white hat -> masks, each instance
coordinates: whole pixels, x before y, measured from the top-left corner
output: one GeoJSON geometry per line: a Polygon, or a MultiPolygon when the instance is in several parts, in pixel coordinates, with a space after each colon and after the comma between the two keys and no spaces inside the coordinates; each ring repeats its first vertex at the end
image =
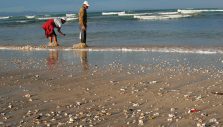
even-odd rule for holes
{"type": "Polygon", "coordinates": [[[90,6],[88,2],[89,1],[84,1],[83,5],[90,6]]]}
{"type": "Polygon", "coordinates": [[[62,17],[61,19],[66,21],[68,19],[66,17],[62,17]]]}

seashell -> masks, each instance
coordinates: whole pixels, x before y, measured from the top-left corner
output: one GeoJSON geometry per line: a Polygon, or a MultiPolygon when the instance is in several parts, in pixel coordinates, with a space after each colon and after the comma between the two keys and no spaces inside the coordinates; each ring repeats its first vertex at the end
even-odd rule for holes
{"type": "Polygon", "coordinates": [[[73,118],[69,118],[69,122],[67,123],[73,123],[74,121],[74,119],[73,118]]]}
{"type": "Polygon", "coordinates": [[[143,126],[144,124],[143,120],[140,119],[138,122],[140,122],[138,124],[139,126],[143,126]]]}
{"type": "Polygon", "coordinates": [[[32,96],[29,94],[27,94],[23,97],[30,98],[32,96]]]}

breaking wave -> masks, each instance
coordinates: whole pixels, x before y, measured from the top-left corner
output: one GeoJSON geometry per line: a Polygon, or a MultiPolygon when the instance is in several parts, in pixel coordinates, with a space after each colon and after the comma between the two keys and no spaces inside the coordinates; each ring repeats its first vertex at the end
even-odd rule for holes
{"type": "Polygon", "coordinates": [[[202,10],[196,9],[178,9],[177,12],[183,14],[193,14],[205,12],[223,12],[223,10],[217,9],[200,9],[202,10]]]}
{"type": "Polygon", "coordinates": [[[0,19],[8,19],[12,16],[3,16],[5,17],[0,17],[0,19]]]}
{"type": "Polygon", "coordinates": [[[76,17],[76,14],[66,14],[66,17],[76,17]]]}
{"type": "Polygon", "coordinates": [[[71,21],[79,19],[78,18],[77,19],[76,14],[66,14],[66,21],[71,21]]]}
{"type": "Polygon", "coordinates": [[[34,19],[36,17],[34,16],[24,16],[28,19],[34,19]]]}
{"type": "Polygon", "coordinates": [[[56,18],[64,18],[62,17],[40,17],[36,19],[41,20],[46,20],[56,18]]]}
{"type": "Polygon", "coordinates": [[[22,20],[18,21],[15,22],[19,23],[27,23],[29,21],[25,20],[22,20]]]}
{"type": "Polygon", "coordinates": [[[62,15],[55,16],[51,15],[34,15],[18,16],[8,16],[0,17],[0,19],[2,22],[3,23],[13,24],[16,23],[21,23],[25,24],[23,23],[37,22],[39,21],[40,22],[55,18],[66,18],[67,21],[70,22],[68,21],[73,21],[78,19],[75,14],[66,14],[62,15]]]}
{"type": "Polygon", "coordinates": [[[119,12],[102,12],[102,15],[108,15],[123,16],[127,16],[132,17],[137,19],[146,20],[159,20],[176,19],[190,17],[195,16],[200,13],[207,12],[223,12],[223,10],[219,9],[178,9],[174,11],[172,10],[163,11],[157,10],[140,13],[134,12],[121,11],[119,12]]]}
{"type": "MultiPolygon", "coordinates": [[[[89,17],[94,17],[92,18],[93,20],[95,16],[98,20],[98,18],[102,20],[112,20],[114,19],[109,16],[110,15],[115,18],[115,20],[119,18],[120,20],[124,19],[125,20],[133,20],[137,19],[144,20],[160,20],[177,19],[191,17],[195,17],[195,19],[197,15],[202,16],[206,16],[206,15],[210,16],[214,15],[219,16],[219,14],[223,14],[223,10],[221,9],[176,9],[174,10],[155,10],[135,11],[126,11],[106,12],[93,13],[89,14],[89,17]],[[199,14],[202,13],[202,15],[199,14]],[[129,17],[127,18],[124,17],[129,17]]],[[[66,18],[68,22],[74,21],[78,19],[78,18],[77,14],[71,13],[65,13],[61,14],[41,14],[39,15],[29,14],[21,16],[7,16],[9,15],[4,16],[0,16],[0,24],[12,24],[17,23],[15,24],[24,23],[30,23],[41,22],[54,18],[66,18]]]]}
{"type": "Polygon", "coordinates": [[[189,17],[193,16],[194,15],[188,14],[183,14],[177,11],[171,12],[156,12],[150,13],[152,12],[148,13],[130,13],[123,11],[121,12],[102,12],[102,15],[110,15],[125,16],[130,16],[136,19],[147,20],[160,20],[175,19],[189,17]]]}
{"type": "Polygon", "coordinates": [[[118,13],[118,16],[135,16],[146,15],[150,15],[154,13],[118,13]]]}
{"type": "Polygon", "coordinates": [[[171,15],[180,14],[177,12],[160,12],[157,14],[164,15],[171,15]]]}
{"type": "Polygon", "coordinates": [[[134,18],[144,20],[160,20],[175,19],[189,17],[193,16],[191,15],[186,15],[176,14],[174,15],[157,15],[153,16],[155,15],[147,16],[134,16],[134,18]]]}
{"type": "Polygon", "coordinates": [[[55,17],[49,17],[49,15],[46,15],[43,17],[36,18],[39,20],[46,20],[56,18],[66,18],[66,21],[72,21],[78,19],[76,16],[76,14],[65,14],[65,16],[55,17]]]}
{"type": "Polygon", "coordinates": [[[125,14],[125,11],[121,11],[123,12],[102,12],[102,15],[114,15],[125,14]]]}

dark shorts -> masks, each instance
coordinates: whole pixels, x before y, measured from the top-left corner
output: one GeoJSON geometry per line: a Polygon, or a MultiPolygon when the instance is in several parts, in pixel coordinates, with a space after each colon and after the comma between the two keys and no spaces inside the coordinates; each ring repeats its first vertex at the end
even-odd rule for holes
{"type": "Polygon", "coordinates": [[[57,36],[54,30],[50,33],[45,31],[45,35],[47,38],[50,37],[57,36]]]}

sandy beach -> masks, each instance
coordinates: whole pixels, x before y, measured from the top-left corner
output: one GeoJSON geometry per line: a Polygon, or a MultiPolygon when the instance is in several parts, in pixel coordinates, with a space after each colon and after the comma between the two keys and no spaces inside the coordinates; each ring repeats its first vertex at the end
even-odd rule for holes
{"type": "MultiPolygon", "coordinates": [[[[98,52],[102,55],[100,64],[95,64],[92,60],[93,52],[76,52],[75,63],[63,60],[64,53],[53,51],[47,53],[47,57],[40,59],[27,57],[26,59],[16,57],[8,58],[1,58],[1,62],[0,66],[2,69],[0,75],[0,126],[7,127],[19,126],[23,127],[38,126],[53,126],[64,127],[70,126],[85,127],[92,126],[103,127],[107,126],[116,127],[122,127],[149,126],[160,127],[177,126],[182,127],[195,126],[199,127],[214,126],[223,126],[223,90],[222,86],[223,82],[223,71],[215,66],[211,63],[207,66],[198,65],[192,66],[186,64],[180,60],[171,64],[172,57],[165,59],[157,57],[148,58],[150,62],[155,64],[148,64],[134,60],[139,56],[143,57],[143,55],[136,55],[125,53],[120,56],[112,56],[111,62],[101,62],[111,58],[108,53],[98,52]],[[134,63],[129,63],[123,64],[119,61],[127,56],[133,59],[134,63]]],[[[223,63],[220,58],[219,63],[221,68],[223,63]]],[[[184,61],[188,60],[185,56],[184,61]]],[[[173,55],[170,52],[169,56],[173,55]]],[[[215,63],[216,61],[210,61],[215,63]]]]}

